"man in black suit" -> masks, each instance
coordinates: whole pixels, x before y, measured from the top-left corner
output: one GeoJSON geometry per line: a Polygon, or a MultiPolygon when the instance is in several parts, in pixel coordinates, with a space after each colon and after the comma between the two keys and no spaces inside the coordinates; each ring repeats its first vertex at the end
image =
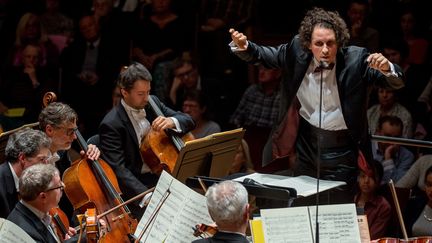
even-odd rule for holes
{"type": "MultiPolygon", "coordinates": [[[[153,173],[141,156],[140,147],[142,139],[153,129],[156,131],[162,131],[166,129],[174,128],[181,133],[186,133],[193,129],[195,125],[193,119],[188,115],[180,112],[176,112],[167,107],[154,96],[150,96],[151,81],[152,77],[148,70],[142,65],[138,63],[134,63],[121,72],[118,82],[122,97],[121,102],[108,113],[101,123],[99,128],[100,142],[100,147],[103,159],[111,165],[117,176],[121,190],[126,198],[134,196],[146,190],[150,187],[155,185],[158,179],[158,175],[153,173]],[[150,97],[160,109],[164,116],[157,116],[147,104],[150,97]]],[[[131,210],[137,218],[141,217],[143,210],[134,204],[130,204],[131,210]]]]}
{"type": "Polygon", "coordinates": [[[320,178],[324,179],[345,181],[348,185],[340,196],[333,198],[332,202],[351,202],[353,196],[351,190],[355,184],[357,171],[357,158],[360,149],[371,162],[371,148],[368,132],[366,111],[367,107],[367,92],[369,85],[376,83],[385,83],[395,89],[403,87],[402,73],[399,67],[391,63],[380,53],[369,54],[366,49],[353,46],[345,47],[350,35],[343,19],[335,12],[315,8],[307,13],[300,26],[298,35],[294,37],[290,43],[274,47],[260,46],[248,40],[244,34],[233,29],[229,30],[233,41],[230,45],[235,54],[249,63],[262,64],[266,67],[282,69],[284,74],[281,90],[281,105],[278,119],[263,152],[263,167],[276,159],[285,159],[296,164],[292,167],[295,175],[307,175],[316,177],[320,160],[320,178]]]}
{"type": "Polygon", "coordinates": [[[42,132],[28,128],[23,130],[18,131],[9,137],[5,150],[6,161],[0,165],[0,218],[6,218],[18,202],[18,181],[24,169],[38,163],[45,163],[51,154],[49,149],[51,142],[49,138],[42,132]]]}
{"type": "MultiPolygon", "coordinates": [[[[49,163],[56,165],[60,172],[60,176],[62,177],[65,170],[71,166],[71,160],[67,151],[71,148],[72,144],[77,138],[75,131],[77,127],[78,114],[68,105],[60,102],[53,102],[43,109],[39,115],[39,128],[52,140],[50,150],[52,155],[48,160],[49,163]]],[[[99,159],[100,153],[99,149],[93,144],[89,144],[86,152],[82,151],[80,152],[82,156],[87,156],[90,160],[95,160],[99,159]]],[[[73,206],[65,195],[61,198],[60,206],[70,219],[72,218],[73,212],[73,206]]]]}
{"type": "MultiPolygon", "coordinates": [[[[67,235],[65,239],[60,239],[56,233],[53,225],[51,222],[51,217],[48,212],[52,208],[56,207],[61,197],[64,186],[63,182],[61,181],[58,169],[53,164],[37,164],[25,169],[19,181],[19,188],[21,199],[10,214],[7,219],[19,226],[37,242],[53,243],[62,242],[66,239],[70,239],[70,235],[67,235]]],[[[76,232],[71,228],[69,228],[69,234],[74,235],[76,232]]]]}
{"type": "Polygon", "coordinates": [[[249,220],[249,213],[248,194],[245,188],[239,183],[231,180],[228,180],[215,184],[208,188],[206,194],[208,210],[210,215],[217,225],[218,232],[209,239],[201,239],[193,241],[193,243],[199,243],[212,242],[217,243],[219,242],[246,243],[250,242],[246,239],[245,235],[249,220]]]}

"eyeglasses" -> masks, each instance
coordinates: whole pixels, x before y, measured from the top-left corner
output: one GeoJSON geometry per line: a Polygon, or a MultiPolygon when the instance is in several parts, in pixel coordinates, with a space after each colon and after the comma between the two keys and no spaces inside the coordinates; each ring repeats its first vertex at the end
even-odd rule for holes
{"type": "Polygon", "coordinates": [[[77,131],[78,127],[70,128],[65,127],[61,126],[57,126],[57,128],[64,130],[67,136],[71,136],[76,133],[74,132],[77,131]]]}
{"type": "Polygon", "coordinates": [[[44,191],[46,192],[54,190],[59,189],[62,191],[64,190],[65,186],[65,185],[62,181],[61,184],[58,186],[51,188],[50,188],[44,191]]]}

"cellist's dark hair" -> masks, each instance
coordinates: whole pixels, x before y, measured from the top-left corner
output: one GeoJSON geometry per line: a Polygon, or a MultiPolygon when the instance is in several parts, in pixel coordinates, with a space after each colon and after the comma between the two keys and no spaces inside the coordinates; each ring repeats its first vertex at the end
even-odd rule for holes
{"type": "Polygon", "coordinates": [[[130,66],[126,67],[125,66],[121,72],[120,71],[119,77],[117,81],[117,83],[120,88],[121,89],[125,89],[126,91],[130,91],[133,87],[134,83],[139,80],[144,80],[150,82],[151,82],[152,78],[151,74],[145,66],[137,62],[133,62],[130,66]]]}
{"type": "Polygon", "coordinates": [[[347,44],[350,37],[348,28],[344,20],[340,16],[337,12],[327,11],[321,8],[314,8],[308,11],[305,16],[300,25],[299,31],[299,35],[302,45],[305,50],[309,50],[309,47],[311,43],[312,33],[315,27],[318,26],[324,28],[333,30],[335,33],[335,37],[339,48],[343,47],[347,44]]]}

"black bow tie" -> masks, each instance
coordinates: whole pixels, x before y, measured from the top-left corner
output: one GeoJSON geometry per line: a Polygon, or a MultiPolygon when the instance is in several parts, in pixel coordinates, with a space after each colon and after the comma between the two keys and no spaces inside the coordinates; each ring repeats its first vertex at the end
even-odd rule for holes
{"type": "Polygon", "coordinates": [[[324,70],[332,70],[335,64],[333,63],[328,64],[325,68],[324,66],[319,66],[315,68],[314,72],[320,72],[324,70]]]}

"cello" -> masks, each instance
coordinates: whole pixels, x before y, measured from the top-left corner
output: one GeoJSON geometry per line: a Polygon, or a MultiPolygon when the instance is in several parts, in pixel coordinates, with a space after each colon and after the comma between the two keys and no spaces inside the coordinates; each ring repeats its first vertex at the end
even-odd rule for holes
{"type": "MultiPolygon", "coordinates": [[[[192,133],[188,133],[180,137],[176,132],[171,129],[167,129],[166,131],[156,131],[152,129],[147,135],[143,137],[140,148],[141,155],[146,164],[148,165],[153,173],[160,175],[163,169],[164,170],[170,173],[174,170],[178,155],[179,152],[184,145],[185,142],[190,141],[194,139],[192,133]]],[[[158,118],[160,116],[165,117],[164,115],[151,96],[150,95],[148,101],[150,106],[158,118]]]]}
{"type": "MultiPolygon", "coordinates": [[[[123,203],[120,193],[119,186],[115,174],[110,166],[104,160],[90,160],[86,158],[74,161],[71,166],[64,172],[63,179],[66,186],[65,191],[75,210],[83,212],[88,208],[96,208],[97,212],[105,212],[123,203]]],[[[126,205],[124,205],[104,216],[104,219],[107,225],[107,232],[98,242],[129,242],[129,235],[134,233],[137,225],[137,220],[131,217],[131,214],[126,205]]],[[[87,152],[88,146],[84,139],[78,130],[75,130],[78,142],[83,150],[87,152]]]]}

